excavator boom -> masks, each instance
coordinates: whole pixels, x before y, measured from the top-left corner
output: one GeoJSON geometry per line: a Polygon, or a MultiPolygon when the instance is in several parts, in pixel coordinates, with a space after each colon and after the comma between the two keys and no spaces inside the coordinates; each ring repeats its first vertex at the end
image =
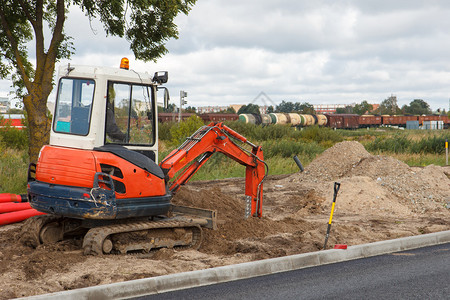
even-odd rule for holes
{"type": "Polygon", "coordinates": [[[174,181],[169,184],[169,188],[173,194],[183,185],[188,182],[201,166],[216,152],[222,153],[242,165],[246,167],[245,195],[247,205],[246,216],[250,215],[260,217],[262,216],[262,193],[263,195],[262,183],[266,176],[266,171],[267,165],[264,161],[262,148],[251,143],[244,137],[222,123],[210,123],[209,125],[203,126],[199,129],[191,136],[179,147],[171,152],[160,164],[160,166],[166,177],[166,182],[168,182],[178,174],[174,181]],[[251,146],[251,151],[237,145],[231,138],[238,140],[251,146]]]}

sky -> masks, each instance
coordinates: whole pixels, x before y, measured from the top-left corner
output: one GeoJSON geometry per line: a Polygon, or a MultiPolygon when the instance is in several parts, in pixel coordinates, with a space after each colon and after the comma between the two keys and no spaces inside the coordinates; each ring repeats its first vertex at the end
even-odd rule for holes
{"type": "MultiPolygon", "coordinates": [[[[169,80],[166,85],[171,93],[171,101],[178,105],[180,90],[187,91],[188,106],[226,105],[233,104],[278,104],[282,101],[305,102],[312,104],[343,104],[360,103],[365,100],[376,105],[392,95],[396,96],[400,107],[416,99],[424,99],[435,111],[438,107],[450,110],[450,1],[387,0],[333,0],[276,0],[198,0],[188,16],[180,15],[175,19],[179,32],[179,39],[170,40],[167,44],[169,53],[155,63],[138,61],[134,57],[126,40],[106,36],[100,23],[88,21],[81,11],[72,6],[66,24],[66,32],[73,37],[76,53],[70,61],[64,60],[60,63],[108,66],[118,66],[121,58],[125,56],[130,59],[130,69],[151,73],[164,70],[169,71],[169,80]],[[257,97],[263,91],[268,97],[257,97]]],[[[10,83],[4,80],[0,84],[0,96],[5,95],[10,83]]]]}

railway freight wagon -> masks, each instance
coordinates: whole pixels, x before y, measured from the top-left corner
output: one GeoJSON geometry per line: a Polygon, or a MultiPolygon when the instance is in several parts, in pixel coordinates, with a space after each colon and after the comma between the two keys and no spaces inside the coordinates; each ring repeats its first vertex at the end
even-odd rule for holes
{"type": "Polygon", "coordinates": [[[328,120],[327,126],[331,128],[338,129],[355,129],[359,128],[359,118],[360,116],[356,114],[326,114],[326,116],[328,120]]]}
{"type": "Polygon", "coordinates": [[[267,114],[263,114],[259,115],[255,114],[239,114],[239,120],[246,123],[260,125],[278,124],[281,125],[289,125],[299,127],[304,127],[311,126],[315,125],[324,126],[329,122],[326,116],[321,114],[313,115],[308,114],[288,113],[271,113],[267,114]]]}
{"type": "Polygon", "coordinates": [[[212,122],[219,122],[230,121],[234,121],[238,119],[238,115],[237,114],[221,113],[206,113],[198,115],[205,123],[212,122]]]}
{"type": "Polygon", "coordinates": [[[369,127],[379,127],[382,123],[382,118],[381,116],[367,115],[363,115],[359,117],[359,126],[360,128],[369,127]]]}
{"type": "Polygon", "coordinates": [[[403,116],[391,115],[393,116],[387,115],[382,115],[382,124],[386,126],[386,125],[397,126],[406,127],[407,120],[408,121],[416,121],[418,120],[418,116],[403,116]]]}

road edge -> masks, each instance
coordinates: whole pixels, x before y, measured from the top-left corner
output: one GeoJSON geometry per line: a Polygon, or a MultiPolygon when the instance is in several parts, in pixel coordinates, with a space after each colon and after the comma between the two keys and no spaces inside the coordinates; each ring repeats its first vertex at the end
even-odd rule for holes
{"type": "Polygon", "coordinates": [[[73,290],[33,296],[22,299],[123,299],[201,286],[260,276],[328,264],[402,251],[441,244],[450,243],[450,230],[440,232],[420,235],[353,246],[349,246],[346,250],[334,249],[287,256],[213,268],[154,277],[96,286],[73,290]]]}

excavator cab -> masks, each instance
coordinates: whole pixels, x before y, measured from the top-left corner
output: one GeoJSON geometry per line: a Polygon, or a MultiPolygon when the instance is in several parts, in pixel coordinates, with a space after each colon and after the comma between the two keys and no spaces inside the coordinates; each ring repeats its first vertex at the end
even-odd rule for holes
{"type": "MultiPolygon", "coordinates": [[[[163,88],[161,84],[167,82],[167,72],[157,72],[152,78],[146,73],[140,73],[127,69],[105,68],[67,65],[60,68],[57,95],[52,129],[50,139],[50,145],[90,150],[107,145],[119,145],[143,154],[156,162],[158,156],[157,115],[157,89],[163,88]]],[[[165,106],[168,102],[168,91],[164,88],[165,106]]]]}

